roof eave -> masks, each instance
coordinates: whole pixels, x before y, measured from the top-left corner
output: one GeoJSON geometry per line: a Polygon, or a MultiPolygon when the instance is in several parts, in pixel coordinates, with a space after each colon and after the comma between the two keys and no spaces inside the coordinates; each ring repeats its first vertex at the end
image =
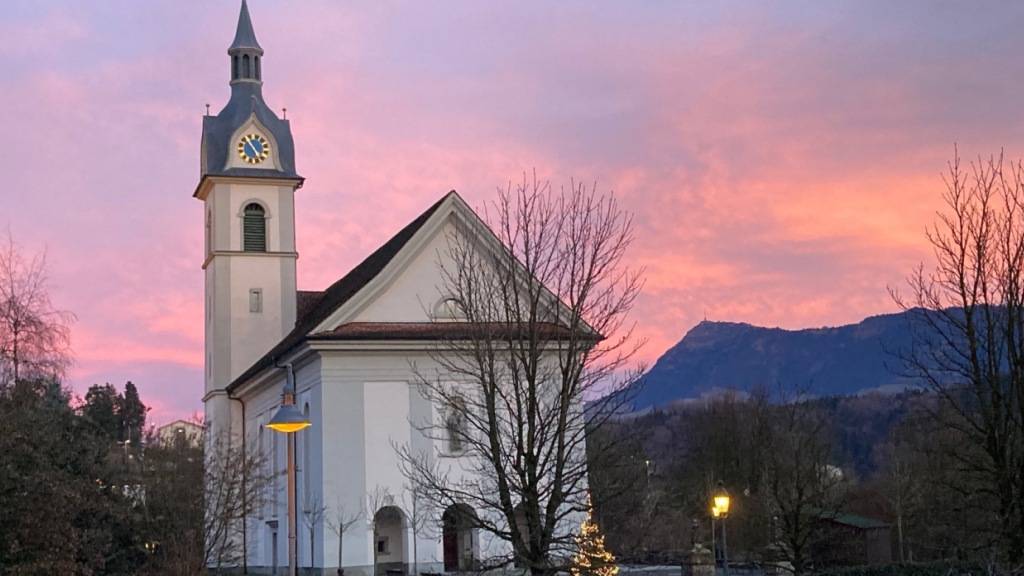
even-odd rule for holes
{"type": "Polygon", "coordinates": [[[219,181],[232,180],[232,181],[249,180],[264,183],[268,181],[274,181],[282,183],[292,184],[296,189],[301,188],[304,183],[305,178],[301,176],[291,176],[278,173],[278,174],[264,176],[248,175],[238,175],[226,174],[208,173],[202,175],[200,180],[195,188],[192,196],[197,199],[204,200],[214,182],[219,181]]]}

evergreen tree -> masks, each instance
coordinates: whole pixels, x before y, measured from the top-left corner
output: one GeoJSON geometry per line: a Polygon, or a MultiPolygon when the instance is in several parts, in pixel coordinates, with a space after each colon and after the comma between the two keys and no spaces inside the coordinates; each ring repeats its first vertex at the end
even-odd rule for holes
{"type": "Polygon", "coordinates": [[[0,391],[0,508],[3,520],[0,524],[0,574],[134,574],[141,560],[141,547],[135,543],[134,513],[119,484],[115,482],[107,458],[110,442],[106,434],[71,408],[69,394],[55,380],[22,380],[0,391]]]}
{"type": "Polygon", "coordinates": [[[85,402],[81,409],[82,415],[110,440],[121,440],[123,435],[119,412],[120,399],[116,388],[108,383],[103,385],[95,384],[90,387],[85,396],[85,402]]]}
{"type": "Polygon", "coordinates": [[[614,555],[605,548],[603,535],[598,525],[593,519],[593,509],[588,500],[588,512],[586,520],[582,523],[580,531],[576,538],[577,552],[573,558],[570,567],[570,575],[575,576],[616,576],[619,570],[614,555]]]}
{"type": "Polygon", "coordinates": [[[123,393],[118,396],[118,414],[121,426],[122,440],[128,440],[133,447],[138,447],[142,440],[146,417],[147,408],[140,399],[137,387],[129,380],[125,385],[123,393]]]}

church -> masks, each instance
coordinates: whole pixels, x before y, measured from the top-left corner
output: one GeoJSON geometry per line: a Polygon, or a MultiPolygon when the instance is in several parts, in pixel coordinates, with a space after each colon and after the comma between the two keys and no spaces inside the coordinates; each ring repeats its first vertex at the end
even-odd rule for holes
{"type": "Polygon", "coordinates": [[[456,220],[479,222],[479,216],[453,191],[441,197],[344,276],[323,291],[300,291],[296,284],[296,197],[305,181],[297,170],[295,145],[288,120],[277,115],[263,99],[263,54],[244,0],[229,53],[231,98],[220,113],[202,118],[201,175],[193,196],[204,203],[205,235],[205,393],[203,397],[208,434],[227,435],[243,445],[256,447],[265,455],[273,478],[268,494],[241,526],[241,561],[249,573],[282,574],[288,557],[285,436],[265,428],[281,403],[285,383],[293,377],[296,405],[313,425],[296,434],[299,567],[313,567],[316,574],[337,574],[340,568],[351,575],[463,572],[489,556],[508,555],[509,544],[479,533],[452,510],[440,510],[430,522],[435,530],[416,531],[410,518],[409,492],[394,447],[403,444],[458,463],[459,450],[427,437],[411,422],[433,418],[438,409],[416,391],[411,364],[430,365],[430,344],[458,326],[442,293],[438,257],[446,245],[446,233],[456,220]],[[339,509],[364,512],[340,539],[325,520],[339,509]],[[328,508],[324,518],[302,518],[318,505],[328,508]]]}

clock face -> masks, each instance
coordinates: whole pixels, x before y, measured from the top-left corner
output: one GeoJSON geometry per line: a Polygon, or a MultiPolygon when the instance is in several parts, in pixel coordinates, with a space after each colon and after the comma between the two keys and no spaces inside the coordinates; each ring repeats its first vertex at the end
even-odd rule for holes
{"type": "Polygon", "coordinates": [[[270,144],[264,137],[254,134],[248,134],[241,138],[238,145],[238,152],[241,159],[250,164],[258,164],[267,158],[270,153],[270,144]]]}

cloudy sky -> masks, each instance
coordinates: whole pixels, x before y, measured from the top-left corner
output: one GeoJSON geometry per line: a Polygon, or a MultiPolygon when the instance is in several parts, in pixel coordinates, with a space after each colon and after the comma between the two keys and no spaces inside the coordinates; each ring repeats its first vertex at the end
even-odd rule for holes
{"type": "MultiPolygon", "coordinates": [[[[476,207],[494,197],[495,188],[533,168],[557,185],[574,177],[616,192],[636,217],[638,241],[630,258],[647,269],[647,287],[635,313],[649,362],[704,318],[795,328],[841,324],[895,309],[886,291],[929,255],[922,233],[938,206],[942,170],[955,145],[968,157],[1005,150],[1012,157],[1023,156],[1024,4],[1013,2],[686,2],[432,3],[250,0],[257,35],[264,48],[264,94],[273,108],[288,107],[305,185],[297,196],[300,289],[321,289],[340,276],[446,191],[455,188],[476,207]]],[[[93,382],[136,382],[157,423],[198,410],[202,391],[202,212],[191,195],[198,178],[200,125],[205,103],[217,112],[229,96],[227,54],[238,12],[237,0],[5,1],[0,20],[0,121],[4,136],[0,220],[26,253],[47,249],[54,302],[78,315],[72,338],[77,362],[68,380],[80,394],[93,382]]]]}

